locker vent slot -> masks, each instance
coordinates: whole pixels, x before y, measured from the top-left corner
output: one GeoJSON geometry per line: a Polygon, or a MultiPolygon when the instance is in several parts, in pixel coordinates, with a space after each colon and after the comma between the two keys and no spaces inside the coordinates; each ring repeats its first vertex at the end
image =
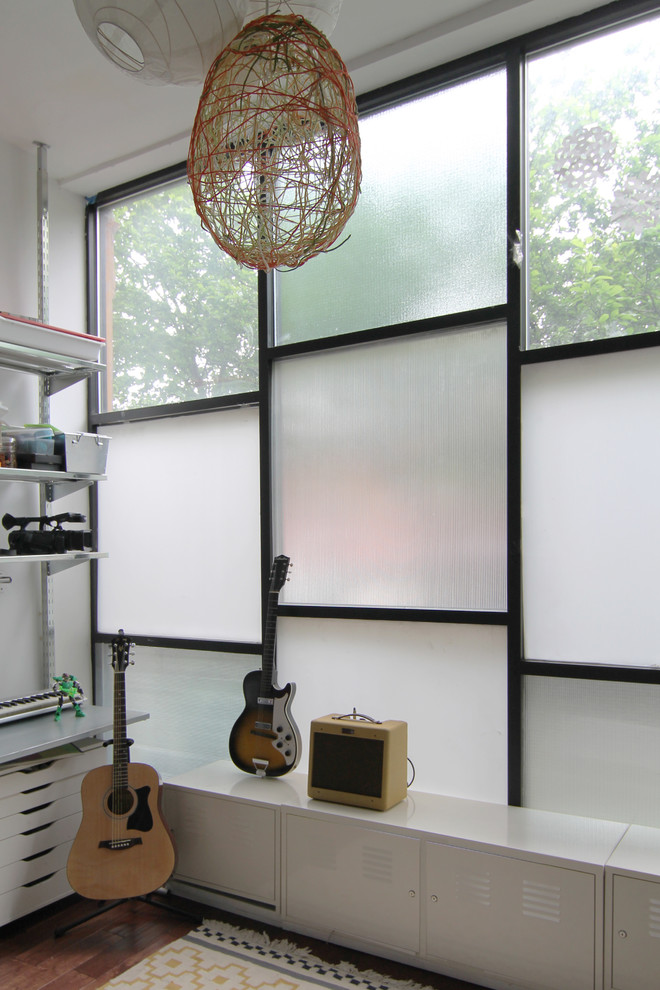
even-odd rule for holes
{"type": "Polygon", "coordinates": [[[649,903],[649,935],[653,938],[660,938],[660,899],[654,898],[650,898],[649,903]]]}
{"type": "Polygon", "coordinates": [[[477,904],[487,908],[491,907],[491,876],[488,872],[484,874],[464,874],[458,875],[456,879],[457,896],[458,902],[477,904]]]}
{"type": "Polygon", "coordinates": [[[522,905],[522,911],[524,916],[556,923],[560,923],[560,887],[554,885],[538,883],[533,881],[523,880],[522,905]]]}
{"type": "Polygon", "coordinates": [[[365,846],[362,852],[362,865],[363,875],[366,879],[374,881],[392,883],[392,856],[390,851],[382,848],[365,846]]]}

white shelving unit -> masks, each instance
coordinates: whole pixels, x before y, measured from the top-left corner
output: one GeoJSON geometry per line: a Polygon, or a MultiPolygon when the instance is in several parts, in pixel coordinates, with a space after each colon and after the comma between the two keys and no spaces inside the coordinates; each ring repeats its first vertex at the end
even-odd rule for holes
{"type": "MultiPolygon", "coordinates": [[[[72,333],[0,312],[0,368],[26,373],[37,377],[39,386],[38,408],[38,423],[50,422],[50,397],[63,389],[99,374],[105,367],[97,360],[103,343],[100,339],[83,334],[72,333]]],[[[91,560],[106,557],[108,553],[80,551],[68,551],[60,554],[1,555],[0,565],[4,569],[39,565],[41,569],[41,607],[44,683],[49,688],[54,674],[54,632],[50,578],[61,571],[91,560]]],[[[1,467],[0,482],[16,482],[39,486],[39,515],[46,515],[48,506],[60,498],[104,480],[106,476],[63,471],[1,467]]]]}

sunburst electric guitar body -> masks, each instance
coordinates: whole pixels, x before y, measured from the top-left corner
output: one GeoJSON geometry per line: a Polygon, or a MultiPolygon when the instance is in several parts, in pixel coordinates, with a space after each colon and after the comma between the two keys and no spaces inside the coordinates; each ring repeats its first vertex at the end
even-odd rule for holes
{"type": "Polygon", "coordinates": [[[114,693],[113,732],[113,764],[90,770],[83,779],[81,790],[83,817],[68,858],[67,875],[72,888],[81,895],[90,899],[111,900],[141,896],[153,892],[165,883],[174,870],[175,854],[172,838],[160,810],[161,781],[157,772],[150,765],[130,763],[126,726],[124,673],[129,661],[130,643],[121,634],[113,643],[114,693]]]}
{"type": "Polygon", "coordinates": [[[280,689],[274,682],[275,630],[278,594],[286,579],[290,562],[288,557],[281,555],[275,558],[271,569],[261,670],[250,671],[244,678],[243,687],[245,707],[230,732],[229,747],[231,759],[240,770],[260,776],[280,776],[294,769],[298,764],[301,753],[300,734],[289,709],[295,692],[295,684],[291,683],[280,689]]]}

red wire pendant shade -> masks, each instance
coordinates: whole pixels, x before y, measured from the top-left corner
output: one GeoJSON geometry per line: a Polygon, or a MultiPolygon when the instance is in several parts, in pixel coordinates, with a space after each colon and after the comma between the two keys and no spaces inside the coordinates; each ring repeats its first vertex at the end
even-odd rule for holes
{"type": "Polygon", "coordinates": [[[255,269],[296,268],[335,243],[357,204],[361,178],[360,142],[353,85],[344,63],[325,36],[301,15],[267,15],[247,24],[219,55],[207,75],[193,127],[188,158],[188,174],[196,209],[217,244],[240,264],[255,269]]]}

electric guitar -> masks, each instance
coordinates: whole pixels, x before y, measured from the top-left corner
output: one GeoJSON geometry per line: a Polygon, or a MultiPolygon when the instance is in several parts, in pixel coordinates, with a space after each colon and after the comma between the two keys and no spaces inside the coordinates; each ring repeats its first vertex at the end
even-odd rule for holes
{"type": "Polygon", "coordinates": [[[288,557],[281,555],[274,559],[270,576],[261,670],[250,671],[245,677],[243,684],[245,707],[231,730],[228,749],[232,760],[240,770],[260,776],[280,776],[294,769],[300,761],[301,743],[299,731],[290,713],[290,705],[295,692],[295,684],[289,683],[282,689],[274,684],[275,666],[275,632],[278,595],[287,577],[290,561],[288,557]]]}
{"type": "Polygon", "coordinates": [[[112,664],[114,671],[113,764],[92,769],[83,778],[81,789],[83,817],[68,857],[67,874],[71,887],[83,897],[99,900],[121,899],[141,896],[152,892],[164,884],[173,872],[175,857],[173,842],[160,811],[161,782],[158,773],[149,765],[129,763],[129,741],[126,736],[125,671],[130,662],[130,643],[121,629],[112,644],[112,664]]]}

